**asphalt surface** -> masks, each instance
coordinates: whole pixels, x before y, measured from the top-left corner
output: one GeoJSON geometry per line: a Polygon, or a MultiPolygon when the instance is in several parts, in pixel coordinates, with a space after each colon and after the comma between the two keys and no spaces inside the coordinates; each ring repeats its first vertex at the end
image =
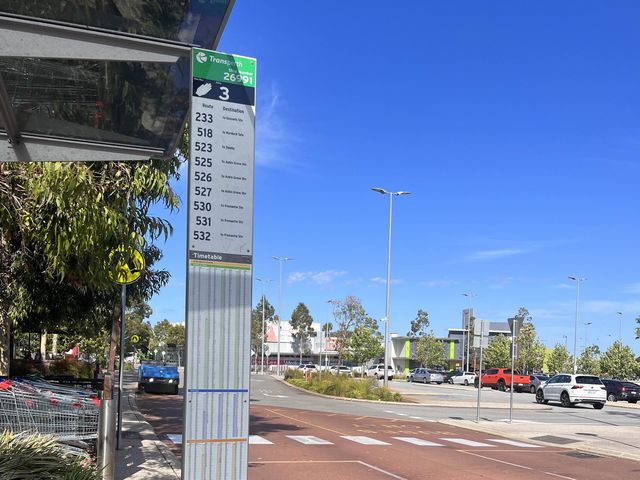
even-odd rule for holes
{"type": "MultiPolygon", "coordinates": [[[[297,391],[268,376],[252,376],[249,464],[251,480],[284,479],[326,480],[328,475],[336,479],[406,479],[457,478],[528,479],[560,478],[580,480],[640,478],[640,463],[570,450],[533,442],[506,440],[493,433],[477,432],[438,422],[445,419],[475,418],[475,409],[435,407],[427,405],[391,404],[346,401],[315,396],[297,391]]],[[[182,428],[182,396],[140,395],[137,400],[138,406],[158,435],[179,457],[182,428]]],[[[513,413],[516,420],[555,423],[566,422],[590,425],[639,423],[639,415],[632,411],[620,416],[615,408],[596,411],[589,407],[577,407],[573,409],[519,410],[513,413]]],[[[497,425],[506,420],[509,411],[497,408],[482,410],[484,420],[497,425]]]]}

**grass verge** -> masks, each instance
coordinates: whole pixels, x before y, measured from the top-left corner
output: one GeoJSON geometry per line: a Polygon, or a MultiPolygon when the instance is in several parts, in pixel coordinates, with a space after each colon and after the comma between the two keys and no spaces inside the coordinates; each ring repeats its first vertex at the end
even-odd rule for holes
{"type": "Polygon", "coordinates": [[[370,378],[352,378],[345,375],[337,375],[326,372],[312,374],[310,378],[305,378],[301,371],[297,370],[287,370],[284,377],[287,382],[298,387],[314,392],[330,396],[359,399],[377,400],[401,402],[403,401],[402,395],[381,386],[378,386],[374,380],[370,378]]]}

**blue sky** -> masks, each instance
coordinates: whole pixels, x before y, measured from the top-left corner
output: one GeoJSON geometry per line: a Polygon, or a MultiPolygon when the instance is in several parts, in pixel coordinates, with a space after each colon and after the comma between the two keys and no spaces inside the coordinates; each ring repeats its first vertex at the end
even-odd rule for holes
{"type": "MultiPolygon", "coordinates": [[[[634,318],[640,315],[638,180],[640,173],[640,4],[636,1],[443,2],[427,1],[384,2],[380,1],[321,2],[238,0],[218,50],[258,58],[257,144],[255,182],[254,277],[274,279],[265,290],[270,302],[278,304],[278,266],[272,255],[293,257],[285,266],[283,317],[288,318],[298,301],[306,303],[316,321],[332,320],[329,300],[356,295],[373,318],[384,318],[388,212],[388,198],[371,191],[370,187],[411,191],[411,195],[394,199],[390,330],[404,335],[419,308],[427,310],[437,336],[460,324],[461,310],[469,304],[462,293],[474,292],[473,306],[478,317],[498,321],[514,314],[522,305],[529,309],[540,338],[549,346],[574,336],[575,286],[567,275],[587,277],[581,288],[579,345],[584,344],[585,322],[589,322],[588,339],[606,348],[618,335],[618,320],[623,319],[623,340],[640,353],[640,341],[634,340],[634,318]]],[[[171,284],[152,300],[153,322],[166,318],[174,322],[184,321],[185,208],[171,218],[176,234],[165,244],[163,266],[172,273],[171,284]]],[[[186,175],[175,187],[186,202],[186,175]]],[[[254,306],[260,295],[260,284],[254,284],[254,306]]]]}

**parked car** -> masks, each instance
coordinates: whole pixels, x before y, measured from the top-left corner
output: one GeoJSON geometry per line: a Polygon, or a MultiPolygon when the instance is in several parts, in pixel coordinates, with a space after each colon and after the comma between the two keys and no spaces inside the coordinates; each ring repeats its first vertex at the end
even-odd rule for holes
{"type": "Polygon", "coordinates": [[[406,378],[406,381],[409,382],[413,381],[413,377],[414,373],[418,370],[418,368],[414,368],[409,371],[406,378]]]}
{"type": "Polygon", "coordinates": [[[640,387],[635,383],[611,379],[601,379],[602,382],[606,388],[607,396],[607,400],[611,402],[620,401],[626,401],[630,403],[637,403],[640,398],[640,387]]]}
{"type": "MultiPolygon", "coordinates": [[[[380,364],[376,364],[369,366],[364,374],[368,377],[373,377],[377,379],[384,378],[384,363],[378,363],[380,364]]],[[[389,380],[393,379],[393,375],[394,371],[392,367],[388,365],[387,370],[387,376],[389,380]]]]}
{"type": "Polygon", "coordinates": [[[352,376],[352,372],[351,368],[348,367],[343,365],[337,366],[335,365],[330,367],[329,372],[335,374],[342,374],[346,375],[350,377],[352,376]]]}
{"type": "Polygon", "coordinates": [[[314,373],[319,371],[319,367],[317,365],[313,364],[303,364],[299,366],[299,369],[304,373],[314,373]]]}
{"type": "Polygon", "coordinates": [[[433,383],[442,384],[444,381],[442,374],[439,372],[422,368],[418,368],[415,372],[412,379],[413,382],[425,383],[433,383]]]}
{"type": "Polygon", "coordinates": [[[477,375],[473,372],[455,372],[450,381],[451,384],[456,384],[468,386],[469,385],[474,384],[477,375]]]}
{"type": "MultiPolygon", "coordinates": [[[[502,391],[506,391],[511,385],[511,368],[491,368],[483,372],[481,379],[482,386],[490,387],[502,391]]],[[[529,375],[520,375],[516,369],[513,376],[513,387],[515,392],[520,392],[524,390],[529,390],[530,386],[529,375]]],[[[479,382],[477,377],[474,382],[474,386],[478,388],[479,382]]]]}
{"type": "Polygon", "coordinates": [[[548,403],[549,401],[560,402],[563,407],[569,407],[579,403],[585,403],[592,404],[595,409],[602,409],[607,401],[607,393],[606,388],[601,381],[599,377],[591,375],[558,374],[552,377],[543,385],[537,389],[536,396],[537,403],[548,403]]]}
{"type": "Polygon", "coordinates": [[[452,377],[456,372],[454,371],[447,371],[441,370],[443,371],[437,371],[442,374],[444,383],[445,382],[449,384],[452,377]]]}
{"type": "Polygon", "coordinates": [[[550,377],[548,375],[538,374],[534,374],[530,375],[530,393],[535,394],[538,388],[548,381],[550,377]]]}

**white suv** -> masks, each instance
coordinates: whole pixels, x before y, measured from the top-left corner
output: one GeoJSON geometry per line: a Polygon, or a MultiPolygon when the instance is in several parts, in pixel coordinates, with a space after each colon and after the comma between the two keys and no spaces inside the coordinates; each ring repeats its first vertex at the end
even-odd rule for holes
{"type": "Polygon", "coordinates": [[[539,403],[547,403],[550,401],[559,401],[563,407],[569,407],[579,403],[587,403],[592,404],[595,409],[602,409],[606,403],[607,397],[606,387],[602,383],[599,377],[591,375],[585,375],[559,374],[552,377],[543,385],[538,388],[536,392],[536,401],[539,403]]]}
{"type": "MultiPolygon", "coordinates": [[[[375,364],[367,368],[365,375],[368,377],[373,377],[377,379],[380,378],[384,378],[384,362],[379,364],[375,364]]],[[[391,366],[387,366],[387,376],[389,380],[393,379],[393,369],[391,366]]]]}
{"type": "Polygon", "coordinates": [[[450,381],[451,384],[456,384],[468,386],[474,384],[477,375],[473,372],[456,372],[451,376],[450,381]]]}

